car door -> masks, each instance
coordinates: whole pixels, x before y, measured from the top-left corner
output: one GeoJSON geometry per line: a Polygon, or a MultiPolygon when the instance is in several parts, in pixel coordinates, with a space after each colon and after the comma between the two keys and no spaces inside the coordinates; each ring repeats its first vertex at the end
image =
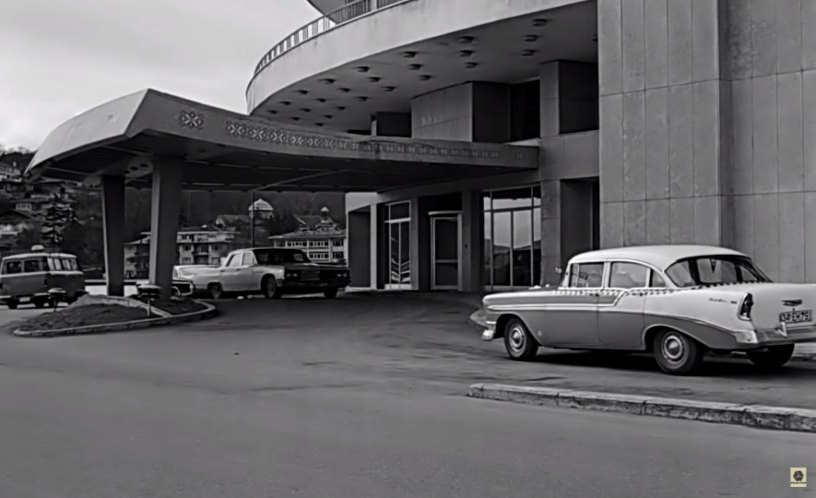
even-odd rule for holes
{"type": "Polygon", "coordinates": [[[598,343],[597,314],[597,303],[602,286],[605,266],[605,262],[587,262],[585,263],[574,263],[569,267],[565,287],[559,290],[552,307],[548,307],[545,342],[547,346],[564,347],[597,347],[598,343]]]}
{"type": "Polygon", "coordinates": [[[220,269],[220,281],[223,291],[228,292],[240,292],[240,272],[242,268],[242,264],[243,252],[237,252],[229,256],[224,267],[220,269]]]}
{"type": "Polygon", "coordinates": [[[613,349],[638,349],[644,322],[644,310],[650,273],[651,269],[647,266],[636,262],[622,261],[611,261],[609,265],[607,284],[599,299],[598,308],[598,326],[600,342],[603,347],[613,349]]]}
{"type": "Polygon", "coordinates": [[[260,275],[258,271],[261,267],[258,267],[256,258],[252,251],[245,251],[242,256],[242,262],[241,269],[238,274],[238,285],[241,291],[247,292],[254,291],[258,291],[260,288],[260,275]]]}

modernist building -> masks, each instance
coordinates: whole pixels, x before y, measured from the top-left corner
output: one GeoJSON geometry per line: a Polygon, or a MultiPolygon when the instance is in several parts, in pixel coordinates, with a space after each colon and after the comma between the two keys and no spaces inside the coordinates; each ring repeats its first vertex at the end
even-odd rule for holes
{"type": "Polygon", "coordinates": [[[347,261],[346,246],[346,230],[342,229],[336,221],[331,218],[330,210],[326,207],[322,207],[320,216],[295,216],[299,226],[297,230],[293,232],[269,237],[272,246],[282,248],[293,248],[303,250],[310,260],[316,262],[343,262],[347,261]]]}
{"type": "Polygon", "coordinates": [[[523,287],[556,279],[556,270],[572,253],[596,247],[651,243],[704,243],[731,246],[752,254],[772,277],[793,281],[816,281],[816,225],[805,222],[816,208],[816,6],[803,0],[357,0],[312,0],[321,17],[288,36],[262,56],[247,89],[248,117],[151,91],[123,97],[75,117],[51,133],[27,172],[100,184],[104,187],[109,269],[121,266],[120,200],[125,183],[154,187],[150,278],[167,285],[174,251],[179,189],[335,190],[348,192],[349,259],[355,286],[470,290],[523,287]]]}
{"type": "MultiPolygon", "coordinates": [[[[202,228],[182,228],[178,230],[176,241],[176,258],[174,264],[183,265],[206,265],[219,266],[223,257],[236,248],[235,241],[237,232],[230,230],[211,229],[204,227],[202,228]]],[[[125,244],[125,277],[130,278],[143,278],[149,274],[150,249],[150,233],[146,231],[140,239],[125,244]]]]}

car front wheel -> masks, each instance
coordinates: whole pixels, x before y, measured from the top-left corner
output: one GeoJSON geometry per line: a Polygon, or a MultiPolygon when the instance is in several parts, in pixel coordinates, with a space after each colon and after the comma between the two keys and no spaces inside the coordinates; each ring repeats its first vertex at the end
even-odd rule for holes
{"type": "Polygon", "coordinates": [[[270,299],[277,299],[281,297],[281,291],[279,287],[275,278],[271,276],[265,276],[262,282],[262,291],[265,298],[270,299]]]}
{"type": "Polygon", "coordinates": [[[217,300],[223,297],[223,289],[220,283],[213,283],[208,286],[208,290],[212,298],[217,300]]]}
{"type": "Polygon", "coordinates": [[[336,297],[338,293],[338,289],[336,288],[330,288],[325,290],[324,289],[323,295],[324,293],[324,297],[328,299],[332,299],[336,297]]]}
{"type": "Polygon", "coordinates": [[[657,334],[654,340],[653,353],[660,369],[667,374],[678,375],[688,375],[698,370],[702,362],[703,352],[703,347],[694,340],[679,332],[668,329],[657,334]]]}
{"type": "Polygon", "coordinates": [[[766,368],[779,368],[785,365],[791,358],[794,352],[795,345],[791,344],[790,345],[772,346],[763,351],[751,351],[747,352],[748,359],[759,367],[766,368]]]}
{"type": "Polygon", "coordinates": [[[528,361],[534,358],[538,350],[539,345],[529,332],[527,328],[523,322],[516,318],[512,318],[506,324],[504,328],[504,342],[507,353],[510,358],[517,361],[528,361]]]}

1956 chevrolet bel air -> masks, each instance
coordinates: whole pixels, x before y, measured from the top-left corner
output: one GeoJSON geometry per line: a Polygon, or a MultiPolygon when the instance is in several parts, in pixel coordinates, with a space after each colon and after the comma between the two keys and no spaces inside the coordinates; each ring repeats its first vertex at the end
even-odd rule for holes
{"type": "Polygon", "coordinates": [[[513,360],[531,360],[540,346],[556,348],[651,351],[661,369],[668,374],[690,374],[699,367],[705,352],[725,353],[742,350],[759,367],[779,367],[790,361],[796,342],[816,342],[814,311],[816,307],[816,285],[774,283],[744,254],[726,248],[687,245],[629,247],[588,252],[571,258],[559,287],[493,294],[484,297],[485,325],[483,340],[503,338],[507,353],[513,360]]]}

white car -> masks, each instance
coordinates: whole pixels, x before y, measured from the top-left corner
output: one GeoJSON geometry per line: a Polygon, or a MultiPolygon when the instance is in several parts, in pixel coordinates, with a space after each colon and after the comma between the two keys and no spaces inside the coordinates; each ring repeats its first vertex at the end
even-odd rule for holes
{"type": "Polygon", "coordinates": [[[189,280],[192,284],[192,289],[191,293],[195,296],[204,297],[209,297],[210,293],[209,289],[212,283],[218,283],[220,274],[219,270],[217,266],[203,265],[180,265],[174,267],[173,274],[173,279],[184,279],[189,280]]]}

